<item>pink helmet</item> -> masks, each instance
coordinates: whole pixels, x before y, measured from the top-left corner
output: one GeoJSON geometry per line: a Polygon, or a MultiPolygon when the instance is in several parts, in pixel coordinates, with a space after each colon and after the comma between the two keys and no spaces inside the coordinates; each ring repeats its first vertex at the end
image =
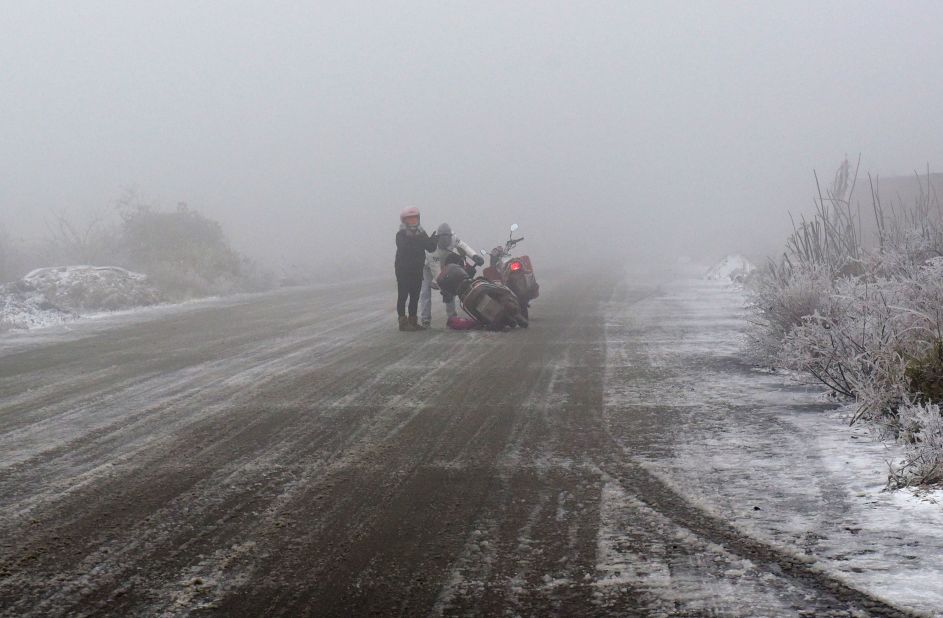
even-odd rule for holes
{"type": "Polygon", "coordinates": [[[405,219],[412,217],[420,218],[420,210],[416,207],[406,207],[401,211],[400,216],[401,222],[405,223],[405,219]]]}

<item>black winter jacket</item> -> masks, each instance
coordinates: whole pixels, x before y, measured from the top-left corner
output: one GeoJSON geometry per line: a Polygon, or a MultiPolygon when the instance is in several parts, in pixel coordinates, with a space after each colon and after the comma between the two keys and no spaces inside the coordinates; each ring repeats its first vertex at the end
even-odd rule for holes
{"type": "Polygon", "coordinates": [[[396,235],[396,243],[395,272],[398,277],[421,277],[425,261],[425,253],[434,251],[436,247],[436,239],[427,235],[425,231],[421,229],[414,235],[407,234],[406,229],[400,229],[396,235]]]}

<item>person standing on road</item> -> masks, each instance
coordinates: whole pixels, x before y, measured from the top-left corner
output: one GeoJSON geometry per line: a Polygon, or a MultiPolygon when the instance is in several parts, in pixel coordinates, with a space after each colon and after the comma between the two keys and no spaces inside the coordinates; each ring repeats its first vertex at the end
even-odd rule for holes
{"type": "MultiPolygon", "coordinates": [[[[448,223],[442,223],[435,234],[437,240],[435,249],[427,256],[423,274],[422,287],[420,297],[420,316],[423,326],[428,327],[431,323],[431,301],[433,282],[440,273],[450,255],[458,255],[463,263],[465,258],[472,260],[478,266],[484,265],[484,259],[469,245],[453,234],[451,227],[448,223]]],[[[443,301],[446,306],[447,317],[453,317],[457,315],[454,296],[448,296],[443,292],[443,301]]]]}
{"type": "Polygon", "coordinates": [[[400,228],[396,235],[395,271],[398,289],[397,308],[399,323],[399,330],[409,332],[424,329],[417,322],[417,308],[422,284],[426,253],[435,250],[437,241],[436,234],[430,237],[421,227],[419,209],[415,207],[407,207],[401,211],[400,217],[401,223],[400,228]]]}

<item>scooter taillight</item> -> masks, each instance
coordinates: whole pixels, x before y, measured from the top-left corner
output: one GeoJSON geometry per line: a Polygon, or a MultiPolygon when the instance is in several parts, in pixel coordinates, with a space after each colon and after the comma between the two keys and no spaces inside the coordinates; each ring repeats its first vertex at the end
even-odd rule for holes
{"type": "Polygon", "coordinates": [[[515,261],[510,263],[509,268],[510,272],[516,272],[521,270],[523,265],[519,262],[515,261]]]}

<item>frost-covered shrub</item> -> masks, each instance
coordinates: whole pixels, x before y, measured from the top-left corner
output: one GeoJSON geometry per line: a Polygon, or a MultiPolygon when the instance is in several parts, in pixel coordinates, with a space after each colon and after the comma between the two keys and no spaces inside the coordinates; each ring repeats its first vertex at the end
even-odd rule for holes
{"type": "Polygon", "coordinates": [[[899,440],[905,444],[907,456],[903,463],[892,468],[890,483],[896,487],[912,484],[943,483],[943,418],[939,405],[926,403],[910,403],[899,407],[899,440]]]}
{"type": "Polygon", "coordinates": [[[142,204],[123,212],[122,234],[128,258],[133,267],[148,274],[162,290],[174,297],[198,296],[228,291],[228,282],[239,277],[239,256],[230,246],[219,224],[182,205],[172,212],[159,211],[142,204]]]}
{"type": "Polygon", "coordinates": [[[802,324],[785,337],[781,357],[786,365],[809,373],[834,390],[848,396],[857,398],[862,408],[861,416],[877,417],[914,395],[933,396],[925,390],[930,382],[941,379],[939,362],[934,363],[933,352],[939,345],[943,322],[943,258],[934,258],[919,268],[891,273],[880,272],[881,260],[876,261],[865,276],[837,280],[824,310],[805,317],[802,324]]]}
{"type": "Polygon", "coordinates": [[[780,261],[771,261],[751,282],[755,307],[760,328],[752,339],[752,352],[764,362],[774,364],[779,359],[782,342],[811,315],[831,316],[829,307],[836,279],[855,275],[863,269],[861,258],[863,254],[856,215],[851,208],[851,196],[856,182],[857,170],[853,173],[846,159],[836,172],[832,185],[823,193],[820,188],[815,215],[807,221],[803,216],[798,223],[793,222],[793,233],[788,237],[784,254],[780,261]]]}
{"type": "Polygon", "coordinates": [[[804,318],[823,312],[831,293],[831,279],[822,269],[806,268],[795,271],[787,271],[781,266],[769,263],[752,282],[753,302],[759,327],[751,335],[751,347],[759,362],[775,366],[779,358],[783,342],[792,331],[803,323],[804,318]]]}
{"type": "Polygon", "coordinates": [[[121,236],[130,266],[147,274],[160,290],[171,298],[184,298],[211,295],[223,295],[238,291],[256,291],[273,287],[274,279],[232,248],[219,223],[206,217],[182,204],[173,211],[161,211],[136,202],[128,202],[123,206],[121,236]]]}
{"type": "Polygon", "coordinates": [[[783,258],[763,271],[753,288],[760,332],[755,339],[755,345],[771,363],[797,370],[826,386],[833,394],[855,400],[859,409],[853,420],[864,419],[875,422],[886,436],[895,436],[907,445],[908,458],[893,475],[892,483],[935,482],[942,481],[943,435],[938,407],[943,399],[943,209],[930,206],[929,192],[923,192],[914,207],[893,209],[888,217],[876,196],[874,209],[877,225],[877,244],[865,248],[855,230],[859,225],[851,210],[846,164],[825,199],[820,192],[816,217],[795,227],[783,258]]]}
{"type": "Polygon", "coordinates": [[[819,311],[805,317],[784,339],[780,357],[785,366],[806,373],[836,393],[857,400],[859,404],[858,417],[877,419],[906,398],[909,388],[905,372],[908,358],[917,353],[922,353],[926,345],[920,336],[915,336],[915,315],[897,308],[903,300],[898,297],[899,289],[893,282],[885,280],[869,281],[865,278],[845,278],[836,282],[831,293],[819,311]]]}

